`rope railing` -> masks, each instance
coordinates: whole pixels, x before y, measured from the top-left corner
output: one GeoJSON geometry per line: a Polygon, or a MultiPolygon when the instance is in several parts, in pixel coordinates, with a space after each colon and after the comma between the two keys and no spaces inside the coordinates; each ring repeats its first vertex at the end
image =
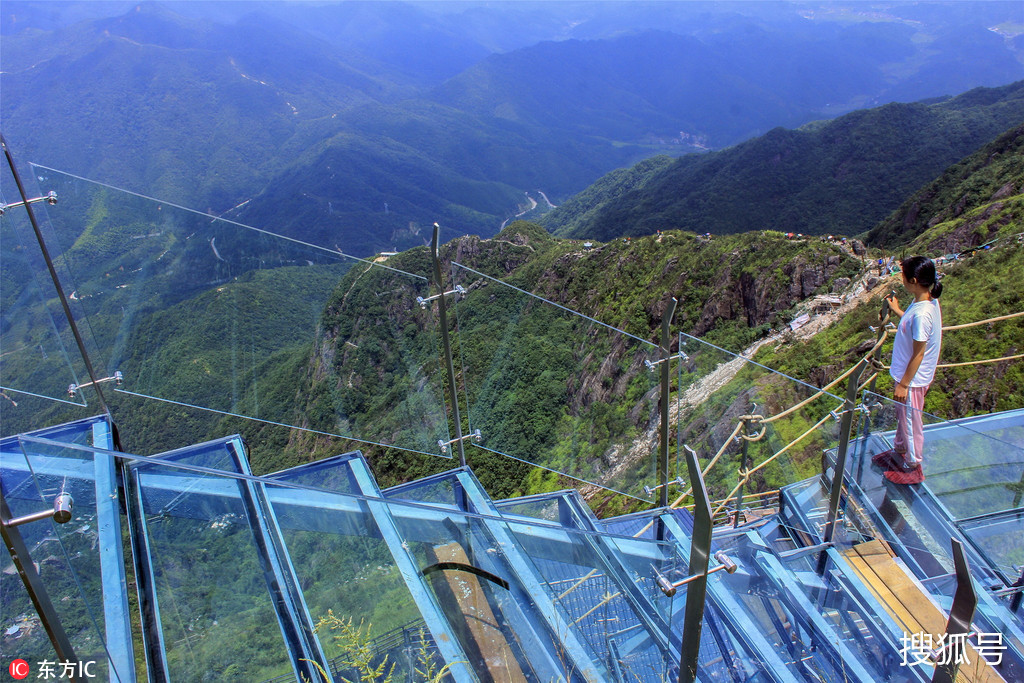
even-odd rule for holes
{"type": "MultiPolygon", "coordinates": [[[[858,393],[873,383],[882,371],[889,368],[873,356],[887,340],[889,333],[885,325],[888,320],[888,310],[883,310],[878,339],[860,360],[812,395],[777,414],[767,417],[757,414],[742,415],[737,420],[736,426],[717,452],[702,470],[702,476],[706,477],[723,456],[732,442],[738,438],[752,443],[762,440],[767,431],[767,425],[791,414],[823,396],[831,389],[847,378],[865,363],[875,372],[857,385],[858,393]],[[761,425],[761,431],[755,434],[741,434],[742,429],[750,424],[761,425]]],[[[769,465],[820,428],[834,413],[829,413],[776,452],[754,467],[738,470],[738,482],[728,495],[718,501],[711,518],[717,518],[755,473],[769,465]]],[[[1021,312],[955,326],[943,327],[943,331],[967,328],[1007,319],[1024,316],[1021,312]]],[[[939,368],[991,363],[1024,358],[1024,353],[1012,356],[961,363],[940,364],[939,368]]],[[[555,599],[562,600],[599,571],[595,569],[576,581],[555,599]]],[[[693,492],[692,484],[669,505],[670,509],[683,507],[683,503],[693,492]]],[[[622,593],[605,594],[603,600],[580,619],[581,619],[622,593]]],[[[655,523],[653,519],[632,536],[640,537],[652,528],[655,523]]],[[[760,498],[775,492],[755,493],[749,497],[760,498]]]]}
{"type": "Polygon", "coordinates": [[[713,512],[713,516],[718,514],[739,490],[743,486],[749,481],[751,475],[763,468],[772,462],[815,431],[831,417],[831,414],[826,414],[824,417],[802,434],[758,465],[748,470],[738,469],[740,480],[731,492],[726,496],[724,500],[713,512]]]}
{"type": "MultiPolygon", "coordinates": [[[[825,394],[833,387],[853,373],[857,366],[862,361],[858,361],[846,371],[840,375],[831,382],[823,387],[816,393],[791,407],[777,414],[770,417],[761,419],[761,423],[770,423],[788,415],[801,408],[825,394]]],[[[878,340],[871,348],[863,358],[868,359],[875,350],[879,348],[885,341],[888,335],[888,330],[885,330],[878,340]]]]}
{"type": "Polygon", "coordinates": [[[1015,313],[978,321],[950,326],[944,326],[942,329],[943,332],[968,328],[978,326],[989,323],[1024,316],[1024,311],[1015,313]]]}
{"type": "Polygon", "coordinates": [[[1019,354],[1015,355],[998,358],[986,359],[965,362],[940,364],[935,367],[939,368],[960,367],[965,366],[985,364],[1017,359],[1024,358],[1024,354],[1019,354]]]}

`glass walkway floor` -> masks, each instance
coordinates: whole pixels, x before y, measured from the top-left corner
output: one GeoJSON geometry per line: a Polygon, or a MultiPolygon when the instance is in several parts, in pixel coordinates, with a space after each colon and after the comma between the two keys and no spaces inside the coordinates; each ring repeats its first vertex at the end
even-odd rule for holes
{"type": "MultiPolygon", "coordinates": [[[[678,681],[688,591],[664,589],[687,578],[694,518],[686,509],[662,509],[599,521],[575,490],[495,502],[466,467],[381,491],[361,453],[349,453],[261,477],[251,475],[244,441],[233,436],[148,457],[116,452],[107,418],[97,417],[3,439],[0,443],[0,481],[6,520],[51,509],[58,495],[74,498],[68,522],[43,518],[16,526],[18,562],[6,561],[0,579],[5,656],[38,664],[74,658],[98,681],[214,681],[382,680],[389,671],[393,681],[678,681]]],[[[834,451],[826,451],[822,474],[782,488],[777,511],[741,525],[715,527],[696,675],[700,681],[932,681],[958,583],[951,539],[962,545],[978,601],[956,681],[1024,681],[1024,615],[1019,590],[1024,562],[1024,410],[942,424],[927,431],[926,481],[918,486],[891,485],[870,462],[870,455],[890,447],[885,404],[877,401],[875,431],[852,440],[844,478],[843,513],[829,543],[822,532],[834,451]]]]}

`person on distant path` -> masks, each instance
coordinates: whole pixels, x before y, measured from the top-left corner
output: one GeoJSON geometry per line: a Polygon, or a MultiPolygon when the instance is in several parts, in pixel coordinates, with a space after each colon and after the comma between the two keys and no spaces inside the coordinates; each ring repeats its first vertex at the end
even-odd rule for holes
{"type": "Polygon", "coordinates": [[[915,256],[902,260],[901,267],[904,288],[914,296],[914,300],[905,311],[901,310],[895,293],[887,299],[890,308],[900,319],[894,342],[890,374],[896,384],[894,392],[897,422],[894,449],[873,456],[872,461],[887,468],[884,475],[888,480],[898,484],[917,484],[923,481],[922,457],[924,441],[922,412],[926,395],[934,378],[941,349],[942,317],[938,300],[942,291],[942,285],[938,280],[934,263],[924,256],[915,256]]]}

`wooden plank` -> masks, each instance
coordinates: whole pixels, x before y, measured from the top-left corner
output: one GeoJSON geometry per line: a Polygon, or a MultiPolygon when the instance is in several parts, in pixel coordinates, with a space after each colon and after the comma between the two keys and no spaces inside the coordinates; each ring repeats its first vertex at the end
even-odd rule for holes
{"type": "MultiPolygon", "coordinates": [[[[443,588],[447,588],[447,600],[442,598],[441,602],[453,623],[453,627],[467,643],[463,643],[468,652],[477,651],[491,680],[512,683],[526,683],[526,678],[515,655],[500,626],[478,577],[471,573],[448,569],[429,575],[440,597],[443,588]]],[[[472,564],[463,548],[457,541],[431,549],[436,562],[455,562],[463,564],[472,564]]],[[[478,675],[485,672],[477,671],[478,675]]]]}
{"type": "MultiPolygon", "coordinates": [[[[895,560],[894,556],[886,543],[877,539],[850,547],[842,555],[894,620],[901,625],[907,635],[926,633],[932,635],[932,642],[937,645],[946,628],[947,618],[895,560]]],[[[965,683],[999,683],[1005,681],[968,642],[966,656],[968,663],[961,664],[955,681],[965,683]]]]}

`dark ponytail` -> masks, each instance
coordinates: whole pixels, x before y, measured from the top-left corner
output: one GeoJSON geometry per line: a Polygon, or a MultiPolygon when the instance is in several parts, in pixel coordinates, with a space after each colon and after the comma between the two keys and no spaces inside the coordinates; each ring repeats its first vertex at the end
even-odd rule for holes
{"type": "Polygon", "coordinates": [[[901,269],[908,280],[914,280],[917,284],[929,287],[929,292],[932,298],[937,299],[941,296],[943,286],[939,280],[934,263],[931,259],[923,256],[914,256],[901,260],[901,269]]]}

